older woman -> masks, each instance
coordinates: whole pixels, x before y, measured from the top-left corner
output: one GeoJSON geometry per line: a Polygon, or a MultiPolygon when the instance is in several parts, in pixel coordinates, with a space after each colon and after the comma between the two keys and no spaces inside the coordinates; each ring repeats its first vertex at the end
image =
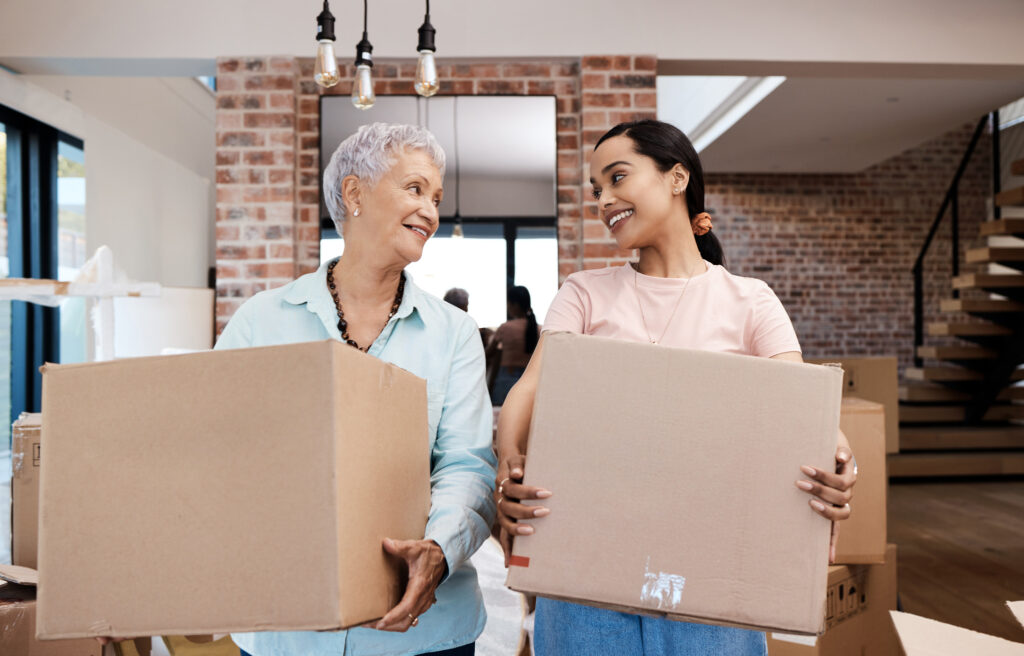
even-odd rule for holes
{"type": "Polygon", "coordinates": [[[495,511],[493,499],[495,460],[491,447],[492,415],[484,379],[484,353],[475,323],[467,314],[421,291],[403,270],[421,257],[425,242],[436,232],[446,156],[429,131],[413,126],[376,123],[361,128],[338,147],[324,173],[324,190],[328,208],[345,245],[343,255],[285,286],[257,294],[240,307],[222,333],[216,348],[238,348],[334,338],[407,370],[427,380],[432,504],[423,540],[384,540],[383,548],[407,562],[410,580],[402,600],[377,623],[341,632],[250,633],[233,636],[239,647],[254,656],[334,655],[470,654],[486,620],[475,571],[467,560],[488,537],[495,511]]]}

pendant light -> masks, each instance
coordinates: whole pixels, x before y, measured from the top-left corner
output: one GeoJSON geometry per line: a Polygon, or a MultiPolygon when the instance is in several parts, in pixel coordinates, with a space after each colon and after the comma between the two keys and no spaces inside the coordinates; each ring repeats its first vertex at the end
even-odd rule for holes
{"type": "Polygon", "coordinates": [[[334,86],[340,81],[340,75],[337,63],[334,46],[335,39],[334,28],[335,18],[329,10],[328,1],[324,0],[322,12],[317,16],[317,40],[318,44],[316,53],[314,77],[315,82],[322,87],[327,88],[334,86]]]}
{"type": "Polygon", "coordinates": [[[424,97],[431,97],[437,93],[440,87],[434,53],[436,49],[434,41],[436,31],[430,22],[429,0],[426,0],[426,12],[424,22],[418,29],[419,40],[417,49],[419,53],[414,88],[417,93],[424,97]]]}
{"type": "Polygon", "coordinates": [[[458,109],[459,99],[457,97],[453,99],[453,124],[455,128],[453,133],[454,143],[455,165],[455,204],[454,223],[452,237],[460,239],[464,237],[462,218],[460,212],[461,189],[460,168],[460,160],[458,130],[458,109]]]}
{"type": "Polygon", "coordinates": [[[364,27],[362,39],[356,46],[356,72],[352,90],[352,101],[355,107],[365,110],[373,106],[375,102],[375,95],[373,87],[372,70],[372,44],[368,41],[367,24],[367,0],[364,0],[364,27]]]}

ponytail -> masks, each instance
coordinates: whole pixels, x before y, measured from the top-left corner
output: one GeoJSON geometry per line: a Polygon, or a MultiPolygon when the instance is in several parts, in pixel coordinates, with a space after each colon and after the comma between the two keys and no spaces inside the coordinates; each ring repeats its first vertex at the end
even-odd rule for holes
{"type": "Polygon", "coordinates": [[[526,325],[524,339],[524,346],[527,354],[533,353],[539,340],[538,322],[532,308],[530,293],[526,287],[522,286],[513,286],[508,289],[507,296],[507,302],[510,306],[515,304],[525,312],[526,318],[526,325]]]}
{"type": "Polygon", "coordinates": [[[533,354],[539,340],[538,324],[534,313],[531,306],[527,311],[526,333],[524,338],[525,350],[527,354],[533,354]]]}

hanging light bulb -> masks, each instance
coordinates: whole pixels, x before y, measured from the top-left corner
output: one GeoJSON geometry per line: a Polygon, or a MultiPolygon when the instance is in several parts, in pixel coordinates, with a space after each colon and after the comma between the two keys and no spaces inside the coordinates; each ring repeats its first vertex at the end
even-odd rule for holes
{"type": "Polygon", "coordinates": [[[335,38],[334,29],[335,18],[331,13],[328,6],[328,1],[324,0],[322,12],[317,16],[317,39],[318,43],[315,64],[314,79],[317,84],[326,88],[336,85],[340,80],[340,75],[335,54],[334,45],[335,38]]]}
{"type": "Polygon", "coordinates": [[[463,226],[461,218],[457,217],[452,233],[452,238],[463,238],[464,236],[463,226]]]}
{"type": "Polygon", "coordinates": [[[416,92],[423,97],[430,97],[436,94],[440,87],[434,54],[436,50],[434,39],[436,31],[430,22],[429,0],[426,0],[426,12],[424,22],[418,30],[419,36],[418,50],[419,56],[416,72],[416,80],[414,86],[416,92]]]}
{"type": "Polygon", "coordinates": [[[375,102],[375,95],[373,87],[372,70],[372,44],[368,41],[367,24],[367,0],[364,0],[364,27],[362,39],[357,45],[356,60],[356,73],[352,91],[352,101],[355,107],[365,110],[373,106],[375,102]]]}

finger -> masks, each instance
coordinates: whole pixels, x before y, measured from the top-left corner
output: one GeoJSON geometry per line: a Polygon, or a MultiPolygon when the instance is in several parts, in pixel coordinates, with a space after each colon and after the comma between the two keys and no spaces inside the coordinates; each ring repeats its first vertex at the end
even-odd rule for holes
{"type": "Polygon", "coordinates": [[[844,491],[829,487],[813,481],[799,480],[795,482],[796,486],[807,493],[817,497],[827,504],[842,506],[849,503],[852,497],[852,492],[849,490],[844,491]]]}
{"type": "Polygon", "coordinates": [[[832,564],[836,561],[836,547],[838,539],[840,523],[836,522],[832,522],[831,527],[829,554],[829,563],[832,564]]]}
{"type": "Polygon", "coordinates": [[[815,512],[824,517],[833,521],[841,521],[847,519],[850,514],[850,509],[849,504],[839,507],[824,503],[813,497],[808,503],[815,512]]]}
{"type": "Polygon", "coordinates": [[[525,469],[525,455],[517,454],[506,458],[506,467],[509,477],[515,480],[522,480],[525,469]]]}
{"type": "Polygon", "coordinates": [[[397,630],[404,631],[408,629],[413,619],[418,616],[417,612],[422,605],[423,597],[430,598],[432,594],[427,594],[427,586],[424,577],[417,577],[410,580],[405,593],[399,603],[386,614],[378,623],[376,628],[380,630],[397,630]]]}
{"type": "Polygon", "coordinates": [[[531,535],[534,531],[533,527],[526,524],[519,524],[515,520],[504,514],[499,513],[498,520],[503,530],[511,535],[531,535]]]}
{"type": "Polygon", "coordinates": [[[552,493],[548,490],[544,488],[524,485],[510,481],[503,484],[500,489],[500,495],[506,498],[511,498],[517,500],[546,499],[551,497],[552,493]]]}
{"type": "Polygon", "coordinates": [[[836,453],[836,459],[837,463],[845,464],[852,462],[852,451],[848,447],[842,446],[838,446],[836,453]]]}
{"type": "Polygon", "coordinates": [[[502,549],[504,556],[504,565],[507,569],[509,566],[509,559],[512,551],[513,543],[513,538],[511,534],[502,527],[499,531],[499,543],[502,549]]]}
{"type": "Polygon", "coordinates": [[[543,517],[550,514],[550,509],[545,507],[520,504],[511,499],[506,497],[501,500],[501,512],[508,516],[515,519],[529,519],[539,517],[543,517]]]}
{"type": "Polygon", "coordinates": [[[852,468],[847,465],[842,466],[842,471],[838,473],[829,472],[819,468],[805,465],[801,467],[801,472],[809,478],[821,483],[828,487],[844,491],[852,488],[856,481],[856,476],[852,473],[852,468]]]}

